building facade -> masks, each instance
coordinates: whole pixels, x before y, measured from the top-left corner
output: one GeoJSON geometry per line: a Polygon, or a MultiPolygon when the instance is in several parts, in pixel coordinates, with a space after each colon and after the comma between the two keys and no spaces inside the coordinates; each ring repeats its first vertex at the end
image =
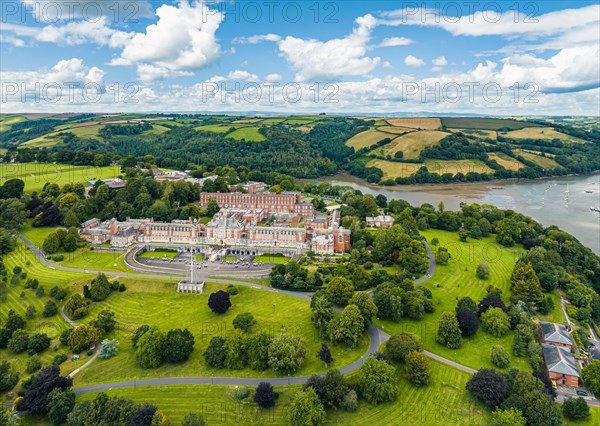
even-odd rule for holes
{"type": "Polygon", "coordinates": [[[308,217],[314,216],[315,211],[312,203],[301,203],[301,192],[284,192],[280,194],[270,192],[252,193],[231,192],[229,193],[207,193],[205,192],[200,194],[200,207],[206,207],[212,198],[221,208],[230,209],[242,209],[255,210],[262,209],[266,210],[269,215],[275,214],[288,213],[298,214],[308,217]]]}
{"type": "Polygon", "coordinates": [[[576,387],[579,385],[579,378],[580,376],[576,360],[567,348],[543,343],[542,346],[545,364],[547,369],[549,378],[558,384],[576,387]]]}

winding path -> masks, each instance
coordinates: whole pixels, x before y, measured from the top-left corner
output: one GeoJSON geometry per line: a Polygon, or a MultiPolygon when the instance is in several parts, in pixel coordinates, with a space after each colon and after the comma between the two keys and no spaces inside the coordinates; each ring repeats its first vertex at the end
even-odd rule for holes
{"type": "MultiPolygon", "coordinates": [[[[306,382],[310,376],[305,376],[261,378],[214,377],[182,377],[160,378],[103,383],[77,387],[73,389],[77,395],[117,388],[158,385],[187,384],[257,385],[261,382],[269,382],[274,385],[302,384],[306,382]]],[[[117,276],[163,279],[170,275],[174,279],[180,279],[183,274],[175,274],[175,270],[164,271],[152,269],[153,274],[149,274],[141,267],[145,266],[134,261],[132,256],[136,249],[130,250],[126,256],[126,265],[141,273],[113,272],[87,269],[69,268],[55,265],[47,260],[43,251],[37,247],[24,236],[20,235],[21,239],[44,265],[53,269],[79,273],[96,273],[101,272],[117,276]]],[[[373,322],[367,331],[370,340],[370,344],[367,352],[354,362],[339,369],[343,375],[354,371],[361,367],[368,356],[378,351],[382,343],[388,340],[390,336],[378,327],[373,322]]],[[[236,280],[228,277],[210,278],[211,282],[234,284],[286,295],[310,302],[313,293],[298,292],[262,286],[251,283],[236,280]]],[[[476,370],[427,351],[422,351],[425,355],[437,361],[471,374],[475,374],[476,370]]],[[[415,280],[415,284],[420,284],[428,280],[434,275],[436,267],[434,254],[430,246],[424,241],[428,256],[429,270],[424,276],[415,280]]],[[[89,365],[96,359],[98,351],[90,360],[70,374],[71,377],[89,365]]],[[[77,324],[66,316],[63,308],[60,313],[68,323],[76,328],[77,324]]],[[[336,311],[341,312],[341,308],[335,308],[336,311]]]]}

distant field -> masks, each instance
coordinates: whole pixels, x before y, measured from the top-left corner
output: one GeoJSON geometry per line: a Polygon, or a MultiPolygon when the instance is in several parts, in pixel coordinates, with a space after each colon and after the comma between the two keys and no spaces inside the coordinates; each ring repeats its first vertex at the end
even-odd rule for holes
{"type": "Polygon", "coordinates": [[[21,122],[26,121],[26,118],[22,116],[13,116],[5,117],[7,116],[4,116],[0,117],[0,131],[4,131],[9,129],[12,124],[15,124],[21,122]]]}
{"type": "Polygon", "coordinates": [[[431,130],[435,130],[439,129],[441,124],[439,118],[389,118],[385,120],[391,125],[394,126],[407,127],[417,129],[431,130]]]}
{"type": "Polygon", "coordinates": [[[204,131],[218,133],[227,133],[229,132],[231,128],[236,128],[240,126],[232,125],[228,125],[215,124],[211,125],[207,125],[196,127],[193,129],[199,131],[204,131]]]}
{"type": "Polygon", "coordinates": [[[426,147],[434,145],[447,136],[448,136],[448,133],[437,131],[417,131],[400,136],[382,148],[383,152],[386,156],[390,154],[393,158],[397,151],[402,151],[405,159],[419,159],[420,152],[426,147]]]}
{"type": "Polygon", "coordinates": [[[565,142],[578,143],[587,143],[587,141],[559,132],[552,128],[546,127],[531,127],[504,133],[500,134],[506,138],[523,139],[545,139],[549,140],[558,139],[565,142]]]}
{"type": "Polygon", "coordinates": [[[373,159],[366,166],[380,168],[384,174],[384,178],[409,177],[418,171],[422,166],[426,166],[430,172],[439,174],[450,173],[454,175],[460,172],[467,174],[468,172],[487,173],[491,173],[494,171],[479,160],[461,160],[455,161],[433,160],[427,160],[423,163],[408,163],[396,162],[378,159],[373,159]]]}
{"type": "Polygon", "coordinates": [[[263,135],[259,133],[259,127],[242,127],[227,135],[227,137],[237,140],[244,140],[254,142],[258,142],[266,140],[266,139],[263,135]]]}
{"type": "Polygon", "coordinates": [[[492,118],[462,117],[458,118],[450,117],[443,117],[441,120],[443,125],[448,128],[480,129],[487,130],[496,130],[500,128],[508,128],[516,130],[528,127],[536,127],[540,125],[521,121],[492,118]]]}
{"type": "Polygon", "coordinates": [[[95,179],[113,178],[119,176],[121,172],[118,166],[95,167],[93,166],[76,166],[60,164],[30,163],[25,163],[21,164],[0,164],[0,184],[7,180],[17,178],[25,181],[25,192],[41,191],[47,182],[55,183],[61,186],[67,183],[81,183],[85,184],[88,180],[95,179]]]}
{"type": "Polygon", "coordinates": [[[386,126],[390,124],[385,120],[381,120],[383,119],[375,121],[374,126],[386,126]]]}
{"type": "Polygon", "coordinates": [[[415,130],[411,128],[406,127],[392,126],[380,126],[376,128],[378,131],[383,132],[397,134],[404,134],[410,132],[414,132],[415,130]]]}
{"type": "Polygon", "coordinates": [[[265,118],[262,122],[262,124],[273,124],[280,123],[286,120],[286,118],[265,118]]]}
{"type": "Polygon", "coordinates": [[[516,171],[524,167],[525,167],[522,163],[515,159],[503,153],[488,153],[489,158],[496,161],[499,164],[506,169],[516,171]]]}
{"type": "Polygon", "coordinates": [[[497,140],[497,135],[496,131],[492,130],[472,129],[465,129],[454,128],[450,129],[447,129],[454,133],[460,132],[466,135],[472,136],[480,138],[488,138],[493,140],[497,140]]]}
{"type": "Polygon", "coordinates": [[[528,151],[520,150],[516,150],[517,153],[524,158],[535,163],[539,166],[545,169],[560,168],[562,167],[554,160],[550,158],[541,156],[528,151]]]}
{"type": "Polygon", "coordinates": [[[395,136],[384,133],[377,131],[379,130],[371,129],[360,133],[348,140],[345,144],[357,150],[362,148],[369,147],[373,145],[386,138],[392,138],[395,136]]]}
{"type": "Polygon", "coordinates": [[[286,120],[283,122],[284,124],[293,125],[306,125],[311,123],[315,120],[311,119],[305,119],[297,118],[299,119],[293,118],[295,119],[290,119],[286,120]]]}

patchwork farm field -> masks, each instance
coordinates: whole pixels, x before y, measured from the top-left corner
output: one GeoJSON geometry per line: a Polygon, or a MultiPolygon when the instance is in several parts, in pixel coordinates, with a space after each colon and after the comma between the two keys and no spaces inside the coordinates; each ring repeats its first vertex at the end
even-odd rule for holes
{"type": "Polygon", "coordinates": [[[409,177],[418,171],[421,167],[426,166],[430,172],[439,174],[450,173],[454,175],[460,172],[464,174],[469,172],[486,173],[490,173],[493,171],[486,164],[478,160],[458,160],[454,161],[438,160],[425,160],[424,163],[406,163],[377,159],[373,159],[368,164],[369,167],[376,167],[382,170],[384,174],[384,178],[409,177]]]}
{"type": "Polygon", "coordinates": [[[68,183],[81,183],[85,184],[88,180],[118,177],[121,173],[120,168],[116,166],[97,167],[93,166],[77,166],[61,164],[37,163],[12,163],[8,164],[0,164],[0,184],[6,180],[18,178],[25,182],[25,192],[41,191],[47,182],[54,183],[62,186],[68,183]]]}
{"type": "MultiPolygon", "coordinates": [[[[202,356],[211,338],[216,335],[224,336],[233,331],[232,320],[240,313],[251,312],[259,323],[252,328],[275,334],[283,330],[304,338],[307,344],[305,365],[293,375],[306,375],[324,371],[324,366],[315,355],[322,345],[311,322],[310,303],[292,297],[238,285],[239,294],[232,297],[232,306],[225,314],[219,315],[213,313],[207,306],[208,297],[214,291],[227,288],[225,284],[207,283],[203,294],[184,294],[175,292],[175,282],[138,280],[127,283],[127,291],[123,293],[113,293],[106,301],[92,305],[87,318],[93,318],[105,307],[115,312],[118,325],[114,336],[121,342],[118,356],[105,360],[97,360],[75,377],[75,386],[92,383],[160,377],[204,376],[237,377],[273,377],[277,374],[270,369],[263,372],[257,372],[246,368],[242,370],[212,369],[207,367],[202,356]],[[155,325],[164,332],[174,328],[188,328],[195,336],[195,348],[189,360],[182,364],[165,364],[156,369],[142,369],[137,366],[130,338],[132,332],[142,324],[155,325]]],[[[344,366],[363,356],[368,346],[368,337],[365,333],[358,347],[352,349],[342,345],[331,345],[335,368],[344,366]]]]}
{"type": "MultiPolygon", "coordinates": [[[[469,239],[466,243],[460,242],[456,233],[436,230],[428,230],[421,233],[429,242],[434,238],[438,238],[440,246],[447,248],[452,256],[448,265],[437,265],[435,274],[424,285],[432,291],[435,310],[434,314],[426,314],[422,321],[404,319],[399,323],[377,320],[378,325],[382,326],[387,333],[411,332],[421,337],[425,349],[439,355],[475,369],[494,367],[489,356],[493,345],[502,345],[512,357],[510,366],[529,371],[531,368],[526,358],[519,358],[512,355],[512,332],[501,338],[497,338],[485,332],[480,328],[476,335],[464,339],[461,349],[453,350],[439,344],[436,341],[439,318],[444,311],[454,312],[457,300],[461,297],[468,296],[478,302],[487,294],[486,289],[490,284],[502,289],[502,297],[507,303],[510,296],[510,277],[515,264],[522,251],[522,248],[506,248],[496,243],[494,237],[489,237],[478,240],[469,239]],[[482,262],[487,263],[491,269],[490,278],[481,281],[476,275],[477,265],[482,262]]],[[[555,309],[561,310],[558,304],[555,309]]]]}
{"type": "Polygon", "coordinates": [[[430,130],[435,130],[439,129],[441,125],[440,118],[430,118],[386,118],[386,120],[391,126],[407,127],[415,129],[430,130]]]}
{"type": "Polygon", "coordinates": [[[374,129],[368,130],[357,134],[344,143],[348,146],[353,148],[357,151],[363,148],[367,148],[377,143],[386,138],[392,138],[396,136],[387,134],[374,129]]]}
{"type": "Polygon", "coordinates": [[[408,159],[413,159],[417,160],[422,150],[426,147],[434,145],[447,136],[448,136],[448,133],[437,131],[420,131],[416,132],[412,132],[398,137],[388,144],[376,150],[380,155],[384,157],[388,155],[394,156],[399,151],[403,151],[403,158],[408,159]]]}
{"type": "Polygon", "coordinates": [[[553,159],[546,156],[537,155],[535,153],[523,150],[515,150],[515,153],[545,169],[561,168],[561,166],[553,159]]]}
{"type": "Polygon", "coordinates": [[[258,127],[242,127],[228,134],[227,133],[227,137],[237,140],[243,140],[251,142],[259,142],[267,139],[260,133],[258,127]]]}
{"type": "Polygon", "coordinates": [[[525,167],[522,163],[515,159],[501,152],[495,153],[488,153],[488,156],[491,160],[495,160],[499,164],[506,169],[516,171],[524,167],[525,167]]]}
{"type": "Polygon", "coordinates": [[[501,135],[508,138],[517,139],[533,139],[552,140],[557,139],[565,142],[574,143],[588,143],[581,139],[559,132],[552,128],[548,127],[529,127],[523,129],[502,133],[501,135]]]}
{"type": "Polygon", "coordinates": [[[443,117],[441,121],[444,127],[449,128],[479,129],[486,130],[497,130],[501,128],[508,128],[512,130],[516,130],[531,127],[539,127],[539,124],[530,123],[522,121],[493,118],[463,117],[443,117]]]}
{"type": "Polygon", "coordinates": [[[488,139],[497,140],[497,132],[494,130],[471,129],[465,129],[453,128],[451,129],[446,129],[454,133],[460,132],[465,134],[471,136],[483,139],[488,139]]]}

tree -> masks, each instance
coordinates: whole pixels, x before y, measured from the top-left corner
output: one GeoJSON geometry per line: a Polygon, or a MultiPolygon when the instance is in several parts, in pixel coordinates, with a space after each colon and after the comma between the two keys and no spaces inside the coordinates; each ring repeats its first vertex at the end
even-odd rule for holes
{"type": "Polygon", "coordinates": [[[535,426],[557,426],[562,425],[562,416],[560,411],[550,396],[540,391],[534,391],[524,395],[523,399],[524,407],[523,414],[528,425],[535,426]]]}
{"type": "Polygon", "coordinates": [[[510,364],[510,356],[502,346],[498,345],[494,345],[491,350],[491,360],[494,365],[500,368],[507,368],[510,364]]]}
{"type": "Polygon", "coordinates": [[[219,336],[213,336],[203,356],[208,367],[213,368],[223,368],[224,366],[226,355],[223,347],[226,340],[219,336]]]}
{"type": "Polygon", "coordinates": [[[23,180],[19,179],[8,179],[4,184],[0,186],[0,199],[20,199],[23,194],[25,184],[23,180]]]}
{"type": "Polygon", "coordinates": [[[171,330],[167,333],[164,346],[163,358],[166,362],[175,363],[186,361],[193,351],[195,340],[191,332],[187,328],[183,330],[179,329],[171,330]]]}
{"type": "Polygon", "coordinates": [[[66,389],[72,387],[72,379],[67,377],[60,377],[60,367],[53,365],[43,369],[35,376],[26,390],[23,398],[18,405],[18,410],[28,410],[31,414],[36,415],[46,414],[48,407],[48,396],[54,389],[66,389]]]}
{"type": "Polygon", "coordinates": [[[457,321],[463,337],[468,337],[474,335],[477,331],[479,327],[479,322],[477,316],[472,312],[468,310],[459,310],[456,315],[457,321]]]}
{"type": "Polygon", "coordinates": [[[582,376],[583,380],[588,388],[596,395],[600,395],[600,361],[596,360],[591,360],[587,367],[583,368],[582,372],[582,376]]]}
{"type": "Polygon", "coordinates": [[[489,426],[526,426],[526,421],[521,412],[521,411],[515,408],[510,408],[506,410],[495,409],[492,413],[492,417],[489,426]]]}
{"type": "Polygon", "coordinates": [[[28,212],[24,203],[18,199],[14,198],[10,198],[0,203],[0,222],[2,226],[9,229],[18,230],[22,229],[24,222],[27,220],[28,212]]]}
{"type": "Polygon", "coordinates": [[[235,332],[230,334],[225,338],[225,342],[223,346],[225,353],[225,367],[231,369],[243,369],[246,365],[248,361],[247,350],[247,336],[241,330],[236,330],[235,332]]]}
{"type": "Polygon", "coordinates": [[[234,328],[239,329],[247,333],[252,326],[256,324],[256,322],[252,314],[248,312],[239,314],[234,318],[233,323],[234,328]]]}
{"type": "Polygon", "coordinates": [[[79,219],[72,208],[71,210],[68,210],[63,220],[63,224],[68,228],[73,227],[77,227],[80,223],[79,219]]]}
{"type": "Polygon", "coordinates": [[[171,423],[166,415],[160,411],[156,411],[152,419],[151,426],[171,426],[171,423]]]}
{"type": "Polygon", "coordinates": [[[29,338],[29,334],[25,330],[19,329],[14,332],[8,343],[7,349],[12,353],[16,354],[24,351],[27,349],[29,338]]]}
{"type": "Polygon", "coordinates": [[[254,400],[260,408],[269,408],[274,406],[277,396],[273,388],[270,383],[266,382],[260,382],[256,389],[254,396],[254,400]]]}
{"type": "Polygon", "coordinates": [[[324,408],[313,388],[310,387],[302,391],[297,392],[294,396],[292,401],[288,409],[288,420],[292,426],[317,426],[324,423],[326,415],[324,408]]]}
{"type": "Polygon", "coordinates": [[[510,322],[508,316],[502,309],[498,308],[490,308],[481,315],[481,320],[482,328],[487,332],[496,337],[501,337],[505,335],[510,329],[510,322]]]}
{"type": "Polygon", "coordinates": [[[304,340],[299,337],[285,333],[281,333],[275,336],[268,348],[269,364],[278,374],[289,374],[299,369],[304,364],[306,351],[306,346],[304,340]]]}
{"type": "Polygon", "coordinates": [[[80,352],[88,348],[93,344],[99,341],[101,337],[101,333],[94,327],[85,324],[81,324],[73,330],[70,334],[68,338],[68,345],[74,353],[80,352]]]}
{"type": "Polygon", "coordinates": [[[29,337],[27,348],[28,355],[34,355],[43,351],[50,346],[51,341],[47,334],[43,333],[37,333],[29,337]]]}
{"type": "Polygon", "coordinates": [[[220,290],[214,293],[209,296],[208,305],[211,310],[215,313],[219,314],[223,314],[232,306],[229,293],[224,291],[220,290]]]}
{"type": "Polygon", "coordinates": [[[318,332],[319,336],[324,337],[328,336],[329,324],[334,317],[334,312],[331,301],[329,299],[328,293],[323,292],[323,290],[320,290],[314,294],[311,300],[312,322],[318,332]]]}
{"type": "Polygon", "coordinates": [[[417,386],[425,386],[430,382],[432,374],[431,368],[429,364],[429,360],[427,356],[419,352],[413,352],[415,351],[409,353],[407,361],[407,379],[413,384],[417,386]]]}
{"type": "Polygon", "coordinates": [[[488,264],[486,263],[479,263],[476,270],[477,277],[480,279],[485,279],[489,278],[490,272],[490,268],[488,264]]]}
{"type": "Polygon", "coordinates": [[[445,265],[447,265],[451,256],[450,255],[446,247],[438,247],[437,253],[435,255],[436,264],[445,265]]]}
{"type": "Polygon", "coordinates": [[[201,413],[197,412],[190,412],[186,414],[182,420],[182,426],[205,426],[205,422],[203,417],[201,413]]]}
{"type": "Polygon", "coordinates": [[[406,362],[410,353],[413,352],[418,352],[422,351],[422,347],[420,339],[416,336],[410,333],[399,333],[401,334],[392,335],[386,344],[385,353],[391,360],[399,362],[406,362]]]}
{"type": "Polygon", "coordinates": [[[156,406],[150,403],[145,403],[136,410],[130,418],[129,423],[131,425],[141,425],[150,426],[152,423],[155,415],[158,410],[156,406]]]}
{"type": "Polygon", "coordinates": [[[377,315],[378,310],[376,306],[371,298],[368,293],[364,292],[356,292],[352,297],[349,302],[350,305],[354,305],[358,307],[363,318],[364,325],[362,330],[366,331],[372,323],[372,318],[377,315]]]}
{"type": "Polygon", "coordinates": [[[217,202],[212,198],[210,198],[207,204],[206,211],[206,215],[210,217],[212,217],[217,213],[219,212],[220,208],[217,202]]]}
{"type": "Polygon", "coordinates": [[[575,398],[567,398],[563,403],[563,412],[566,417],[573,420],[578,420],[583,419],[589,417],[590,413],[589,407],[585,399],[581,397],[575,398]]]}
{"type": "Polygon", "coordinates": [[[74,409],[76,396],[73,390],[64,388],[55,388],[47,395],[47,415],[54,425],[59,425],[65,422],[69,413],[74,409]]]}
{"type": "Polygon", "coordinates": [[[451,312],[443,312],[440,318],[437,337],[436,341],[439,343],[444,345],[451,349],[458,349],[462,344],[461,330],[460,329],[455,314],[451,312]]]}
{"type": "Polygon", "coordinates": [[[323,378],[322,385],[323,394],[322,397],[322,401],[325,407],[329,407],[336,408],[340,406],[349,390],[349,387],[343,375],[336,368],[328,371],[323,378]]]}
{"type": "Polygon", "coordinates": [[[403,313],[402,290],[393,283],[384,283],[376,287],[373,300],[378,310],[378,317],[382,319],[389,319],[395,322],[399,322],[403,313]]]}
{"type": "Polygon", "coordinates": [[[499,308],[506,312],[507,308],[506,307],[499,295],[494,293],[490,293],[485,297],[481,301],[478,308],[479,314],[480,316],[489,309],[495,307],[499,308]]]}
{"type": "Polygon", "coordinates": [[[135,349],[139,340],[142,336],[144,334],[148,331],[150,330],[150,326],[145,324],[140,326],[134,331],[134,332],[131,338],[132,344],[132,345],[135,349]]]}
{"type": "Polygon", "coordinates": [[[43,251],[47,254],[53,254],[58,252],[61,248],[62,243],[59,236],[55,231],[47,236],[42,245],[43,251]]]}
{"type": "Polygon", "coordinates": [[[333,302],[340,306],[346,306],[352,297],[354,293],[354,287],[352,283],[349,279],[340,276],[336,276],[331,280],[327,286],[327,291],[330,295],[333,302]]]}
{"type": "Polygon", "coordinates": [[[140,337],[137,343],[137,348],[135,354],[137,364],[142,368],[146,369],[151,368],[156,368],[162,364],[166,337],[163,333],[159,331],[156,327],[153,327],[140,337]]]}
{"type": "Polygon", "coordinates": [[[457,305],[455,309],[455,311],[458,315],[458,312],[462,310],[466,310],[471,312],[476,315],[478,314],[478,306],[476,302],[471,298],[467,296],[458,300],[457,305]]]}
{"type": "Polygon", "coordinates": [[[106,334],[114,330],[116,325],[115,313],[106,308],[105,308],[100,312],[98,314],[96,320],[92,321],[90,324],[101,332],[101,334],[106,334]]]}
{"type": "Polygon", "coordinates": [[[352,347],[354,347],[359,341],[364,329],[364,320],[358,307],[354,305],[347,305],[340,316],[333,319],[330,323],[330,337],[335,342],[342,342],[352,347]]]}
{"type": "Polygon", "coordinates": [[[64,306],[64,310],[68,317],[74,320],[81,318],[87,315],[88,311],[88,307],[87,303],[83,297],[79,293],[75,293],[68,299],[64,306]]]}
{"type": "Polygon", "coordinates": [[[98,354],[98,358],[103,359],[107,359],[116,355],[118,350],[119,341],[115,339],[111,340],[105,339],[101,342],[101,346],[98,354]]]}
{"type": "Polygon", "coordinates": [[[14,386],[18,383],[19,379],[19,373],[12,370],[11,364],[8,361],[4,360],[0,362],[0,392],[8,391],[14,388],[14,386]]]}
{"type": "Polygon", "coordinates": [[[512,293],[511,300],[514,304],[519,300],[539,304],[544,300],[543,291],[539,280],[531,265],[531,264],[520,261],[514,267],[511,277],[511,289],[512,293]]]}
{"type": "Polygon", "coordinates": [[[358,407],[358,398],[355,390],[352,389],[348,391],[348,392],[344,397],[343,401],[340,405],[341,408],[347,411],[351,412],[355,411],[358,407]]]}
{"type": "Polygon", "coordinates": [[[398,385],[396,380],[394,367],[384,360],[378,359],[373,356],[369,356],[359,370],[358,377],[358,385],[362,395],[368,402],[376,404],[396,400],[398,393],[398,385]]]}
{"type": "Polygon", "coordinates": [[[261,332],[247,336],[246,340],[248,363],[249,367],[257,371],[261,371],[267,369],[269,365],[268,362],[268,349],[272,340],[270,335],[265,332],[261,332]]]}
{"type": "Polygon", "coordinates": [[[14,411],[10,409],[0,406],[0,424],[4,426],[19,426],[20,422],[19,419],[14,411]]]}
{"type": "Polygon", "coordinates": [[[473,395],[473,396],[481,401],[491,409],[497,408],[508,396],[510,392],[510,386],[505,376],[492,369],[481,369],[473,375],[466,385],[466,389],[470,391],[473,395]]]}
{"type": "Polygon", "coordinates": [[[321,348],[317,354],[317,356],[321,361],[325,363],[326,369],[328,365],[334,361],[331,352],[328,346],[324,343],[323,343],[321,347],[321,348]]]}
{"type": "Polygon", "coordinates": [[[10,332],[11,334],[18,329],[24,328],[26,323],[24,319],[18,314],[13,310],[9,310],[6,322],[4,328],[10,332]]]}
{"type": "Polygon", "coordinates": [[[101,301],[106,299],[110,294],[112,290],[112,287],[107,278],[105,274],[99,273],[96,278],[91,281],[90,288],[90,293],[92,301],[101,301]]]}
{"type": "Polygon", "coordinates": [[[66,290],[60,287],[56,286],[55,286],[53,287],[52,287],[49,293],[50,297],[51,297],[59,301],[64,300],[67,294],[66,290]]]}
{"type": "Polygon", "coordinates": [[[11,231],[7,230],[3,228],[0,228],[0,254],[5,255],[11,252],[15,249],[16,245],[16,239],[11,231]]]}

